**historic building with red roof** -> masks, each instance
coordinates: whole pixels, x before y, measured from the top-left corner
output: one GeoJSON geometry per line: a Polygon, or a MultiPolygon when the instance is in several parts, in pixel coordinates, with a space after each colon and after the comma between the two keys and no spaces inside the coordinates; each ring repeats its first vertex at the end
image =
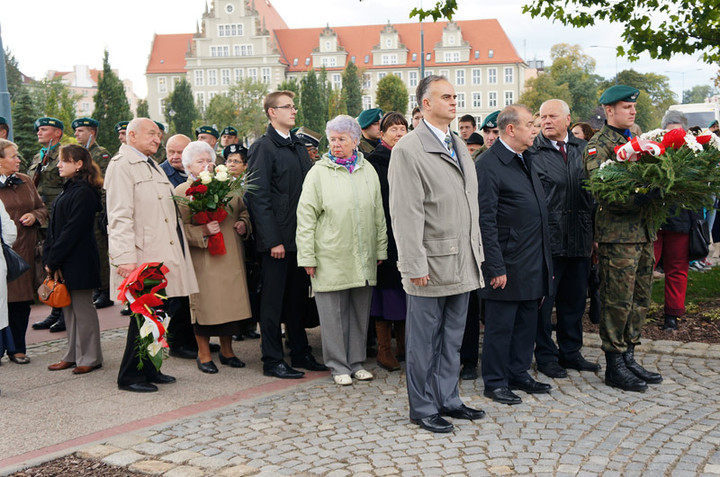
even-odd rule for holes
{"type": "Polygon", "coordinates": [[[416,104],[414,92],[421,74],[422,53],[421,44],[421,27],[424,35],[424,74],[439,74],[447,77],[455,86],[458,97],[457,115],[472,114],[481,122],[485,115],[517,100],[523,90],[527,65],[519,56],[498,21],[493,19],[430,23],[417,23],[290,29],[269,0],[213,0],[211,7],[205,11],[195,34],[155,35],[146,72],[150,112],[153,119],[164,121],[163,103],[181,77],[185,76],[191,84],[198,105],[203,108],[213,96],[227,91],[232,84],[249,77],[267,83],[271,91],[288,78],[301,79],[309,70],[324,67],[333,89],[342,87],[342,71],[351,60],[363,73],[363,107],[375,107],[375,89],[378,81],[387,74],[395,74],[407,85],[410,110],[416,104]]]}

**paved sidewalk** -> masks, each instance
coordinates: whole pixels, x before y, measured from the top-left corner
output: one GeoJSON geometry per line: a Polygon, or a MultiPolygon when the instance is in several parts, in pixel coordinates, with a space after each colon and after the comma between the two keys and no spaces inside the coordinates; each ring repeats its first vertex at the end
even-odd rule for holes
{"type": "MultiPolygon", "coordinates": [[[[177,476],[306,475],[423,475],[720,475],[720,350],[720,346],[663,341],[647,342],[637,350],[642,363],[661,372],[666,380],[643,394],[622,392],[603,385],[601,375],[571,371],[568,380],[547,380],[555,387],[550,395],[529,396],[522,393],[523,405],[508,407],[482,397],[482,380],[461,383],[461,394],[467,404],[485,409],[489,415],[477,422],[455,421],[456,429],[453,434],[433,435],[408,422],[404,374],[384,371],[367,362],[377,379],[342,389],[331,383],[326,373],[311,373],[311,377],[296,381],[271,379],[261,376],[257,341],[236,342],[236,352],[249,366],[238,371],[223,366],[217,376],[200,374],[192,361],[170,359],[166,370],[180,379],[157,394],[140,395],[118,391],[113,384],[124,340],[124,330],[103,331],[103,348],[107,358],[103,369],[85,376],[46,372],[43,367],[60,355],[65,341],[38,343],[29,352],[35,361],[25,368],[3,361],[2,376],[3,433],[0,437],[0,474],[76,451],[83,456],[154,475],[177,476]]],[[[586,357],[604,365],[597,337],[586,334],[586,357]]],[[[320,349],[317,329],[310,332],[314,349],[320,349]]]]}

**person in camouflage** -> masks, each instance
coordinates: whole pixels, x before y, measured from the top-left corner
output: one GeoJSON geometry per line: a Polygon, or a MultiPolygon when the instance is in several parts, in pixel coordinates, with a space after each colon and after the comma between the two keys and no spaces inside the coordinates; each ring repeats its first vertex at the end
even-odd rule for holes
{"type": "MultiPolygon", "coordinates": [[[[35,120],[34,129],[38,138],[38,142],[44,147],[34,156],[26,174],[31,177],[42,200],[49,212],[56,197],[62,192],[64,180],[59,174],[58,165],[60,143],[64,129],[64,124],[58,119],[50,117],[45,117],[35,120]]],[[[52,332],[61,332],[66,330],[61,308],[53,308],[52,313],[42,321],[37,322],[32,325],[32,329],[48,329],[52,332]]]]}
{"type": "MultiPolygon", "coordinates": [[[[645,392],[648,383],[654,384],[662,382],[661,375],[645,369],[634,360],[634,347],[640,343],[641,330],[650,304],[653,266],[653,242],[656,234],[642,218],[641,209],[659,196],[659,191],[652,190],[646,194],[635,194],[625,203],[608,203],[599,201],[595,218],[595,239],[598,243],[598,250],[601,279],[600,293],[602,305],[599,327],[600,335],[607,362],[605,381],[606,385],[629,391],[645,392]]],[[[614,85],[603,93],[600,100],[607,118],[606,122],[597,134],[590,139],[584,153],[584,163],[588,178],[596,173],[602,163],[615,157],[614,147],[627,143],[631,136],[629,129],[635,121],[635,103],[639,93],[637,89],[622,85],[614,85]]]]}
{"type": "Polygon", "coordinates": [[[383,116],[383,111],[379,108],[373,108],[362,111],[358,117],[357,120],[362,130],[362,136],[358,148],[366,156],[372,153],[380,143],[380,138],[381,134],[380,129],[380,121],[383,116]]]}

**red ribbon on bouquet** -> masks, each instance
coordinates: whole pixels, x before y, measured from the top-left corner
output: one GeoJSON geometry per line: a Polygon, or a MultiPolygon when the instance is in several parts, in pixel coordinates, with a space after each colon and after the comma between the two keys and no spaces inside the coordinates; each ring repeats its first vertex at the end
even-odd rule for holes
{"type": "MultiPolygon", "coordinates": [[[[221,223],[228,215],[227,211],[222,208],[218,208],[216,211],[210,211],[198,212],[193,215],[193,222],[199,225],[204,225],[210,222],[215,221],[221,223]]],[[[222,255],[226,254],[226,249],[223,235],[221,231],[208,237],[208,250],[211,255],[222,255]]]]}

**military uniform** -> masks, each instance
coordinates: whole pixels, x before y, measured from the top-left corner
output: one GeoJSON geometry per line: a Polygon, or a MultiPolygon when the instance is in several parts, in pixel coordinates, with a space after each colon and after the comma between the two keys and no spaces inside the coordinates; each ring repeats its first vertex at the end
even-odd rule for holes
{"type": "Polygon", "coordinates": [[[100,168],[102,175],[104,176],[106,170],[110,160],[111,156],[107,150],[103,147],[94,142],[88,149],[94,162],[97,163],[100,168]]]}
{"type": "Polygon", "coordinates": [[[358,149],[362,152],[364,156],[366,156],[373,152],[379,143],[378,140],[375,145],[369,140],[362,136],[358,146],[358,149]]]}
{"type": "MultiPolygon", "coordinates": [[[[109,290],[109,283],[110,269],[108,251],[107,222],[106,204],[105,193],[103,189],[102,196],[102,211],[97,214],[96,219],[95,236],[97,243],[100,260],[100,269],[101,285],[99,289],[102,291],[109,290]]],[[[89,149],[93,161],[97,163],[104,178],[106,170],[111,158],[110,153],[103,147],[94,142],[89,149]]],[[[110,298],[108,292],[108,300],[110,298]]]]}
{"type": "Polygon", "coordinates": [[[34,156],[30,166],[28,167],[27,174],[35,181],[38,192],[49,212],[55,198],[62,192],[64,180],[59,174],[58,165],[60,144],[56,144],[48,151],[44,148],[34,156]],[[35,177],[39,174],[38,178],[35,177]]]}

